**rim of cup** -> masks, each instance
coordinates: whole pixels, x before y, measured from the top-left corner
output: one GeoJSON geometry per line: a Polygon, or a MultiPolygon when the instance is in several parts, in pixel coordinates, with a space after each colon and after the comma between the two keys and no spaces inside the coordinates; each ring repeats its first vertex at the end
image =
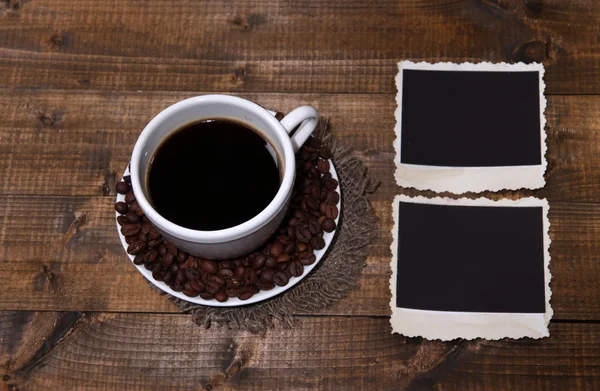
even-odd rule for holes
{"type": "MultiPolygon", "coordinates": [[[[264,108],[253,102],[238,97],[225,95],[203,95],[182,100],[166,108],[157,115],[146,125],[135,144],[132,155],[131,164],[131,180],[136,199],[140,207],[152,222],[167,233],[185,240],[206,243],[216,243],[235,240],[243,237],[259,229],[272,220],[286,203],[288,198],[291,194],[295,176],[295,155],[290,138],[287,131],[275,117],[264,108]],[[150,134],[163,123],[166,119],[176,115],[181,110],[208,103],[221,103],[232,106],[232,110],[241,106],[257,115],[262,117],[275,131],[283,148],[281,157],[284,165],[284,172],[279,189],[272,201],[258,214],[252,218],[238,225],[220,230],[208,231],[195,230],[183,227],[172,222],[160,215],[147,199],[139,181],[140,175],[146,175],[145,168],[140,167],[138,163],[143,153],[149,153],[144,150],[150,134]]],[[[211,117],[201,117],[196,120],[208,119],[211,117]]],[[[170,132],[176,130],[171,128],[170,132]]],[[[265,139],[265,135],[260,135],[265,139]]]]}

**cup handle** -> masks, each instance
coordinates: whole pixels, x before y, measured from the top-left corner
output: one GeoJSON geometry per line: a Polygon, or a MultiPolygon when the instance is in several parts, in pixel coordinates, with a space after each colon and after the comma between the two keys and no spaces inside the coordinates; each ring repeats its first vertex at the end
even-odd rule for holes
{"type": "Polygon", "coordinates": [[[316,128],[318,121],[318,114],[315,109],[309,106],[301,106],[291,112],[280,121],[283,126],[290,135],[291,142],[295,152],[297,152],[314,130],[316,128]],[[292,134],[290,133],[300,124],[299,128],[292,134]]]}

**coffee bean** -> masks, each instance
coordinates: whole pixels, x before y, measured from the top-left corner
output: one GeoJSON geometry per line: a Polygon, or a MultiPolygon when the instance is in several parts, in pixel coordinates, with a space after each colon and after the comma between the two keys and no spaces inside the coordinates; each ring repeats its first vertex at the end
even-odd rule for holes
{"type": "Polygon", "coordinates": [[[181,292],[183,289],[183,285],[176,281],[175,280],[170,286],[171,289],[176,292],[181,292]]]}
{"type": "Polygon", "coordinates": [[[277,242],[276,242],[271,245],[269,253],[271,254],[269,255],[276,257],[282,254],[283,252],[283,246],[281,243],[277,242]]]}
{"type": "Polygon", "coordinates": [[[214,295],[208,292],[202,292],[201,294],[200,292],[200,297],[205,300],[212,300],[214,297],[214,295]]]}
{"type": "Polygon", "coordinates": [[[177,263],[173,263],[169,268],[168,270],[173,273],[175,274],[177,273],[179,269],[179,265],[177,263]]]}
{"type": "Polygon", "coordinates": [[[329,172],[330,170],[330,164],[328,160],[324,160],[320,159],[317,163],[317,167],[320,172],[324,174],[329,172]]]}
{"type": "Polygon", "coordinates": [[[186,268],[190,268],[197,269],[200,265],[200,261],[194,257],[190,256],[191,257],[188,257],[184,263],[186,268]]]}
{"type": "Polygon", "coordinates": [[[235,262],[231,260],[223,260],[218,263],[218,267],[220,268],[229,269],[233,269],[237,266],[235,266],[235,262]]]}
{"type": "Polygon", "coordinates": [[[321,237],[316,236],[311,239],[310,243],[313,248],[319,250],[324,248],[325,246],[325,242],[323,238],[321,237]]]}
{"type": "Polygon", "coordinates": [[[287,262],[283,262],[278,264],[277,265],[275,269],[279,272],[280,271],[284,271],[289,265],[289,263],[287,262]]]}
{"type": "Polygon", "coordinates": [[[294,261],[288,266],[287,271],[288,269],[293,277],[298,277],[302,275],[304,269],[302,264],[298,261],[294,261]]]}
{"type": "Polygon", "coordinates": [[[167,251],[175,256],[177,256],[178,252],[178,250],[175,245],[169,242],[165,241],[164,243],[167,250],[167,251]]]}
{"type": "Polygon", "coordinates": [[[304,243],[296,243],[295,248],[295,249],[297,252],[301,252],[306,251],[307,247],[308,246],[304,243]]]}
{"type": "Polygon", "coordinates": [[[325,182],[325,188],[330,191],[332,191],[336,190],[338,186],[338,181],[332,177],[325,182]]]}
{"type": "Polygon", "coordinates": [[[321,228],[326,232],[331,232],[335,230],[336,228],[336,224],[334,220],[330,218],[325,218],[321,223],[321,228]]]}
{"type": "Polygon", "coordinates": [[[277,262],[280,263],[289,262],[291,258],[290,255],[286,254],[282,254],[276,258],[277,262]]]}
{"type": "Polygon", "coordinates": [[[202,260],[201,264],[201,268],[203,272],[207,273],[212,274],[216,273],[218,269],[217,263],[211,260],[202,260]]]}
{"type": "Polygon", "coordinates": [[[250,255],[250,265],[254,270],[258,270],[262,268],[266,262],[267,258],[265,255],[259,253],[255,253],[250,255]]]}
{"type": "Polygon", "coordinates": [[[229,297],[237,297],[238,293],[238,289],[236,288],[225,289],[225,294],[229,297]]]}
{"type": "Polygon", "coordinates": [[[134,201],[130,204],[129,209],[130,210],[137,214],[137,215],[141,217],[144,214],[142,210],[139,206],[137,202],[138,201],[134,201]]]}
{"type": "Polygon", "coordinates": [[[116,192],[120,194],[127,194],[127,193],[129,190],[129,184],[126,182],[117,182],[115,188],[116,188],[116,192]]]}
{"type": "Polygon", "coordinates": [[[167,250],[163,242],[160,246],[159,244],[158,251],[160,256],[164,256],[167,252],[167,250]]]}
{"type": "Polygon", "coordinates": [[[164,266],[162,267],[168,268],[170,267],[174,260],[174,256],[170,253],[166,253],[165,255],[161,257],[161,264],[164,266]]]}
{"type": "Polygon", "coordinates": [[[144,262],[145,254],[139,253],[141,254],[137,254],[134,259],[133,262],[135,265],[140,265],[144,264],[144,262]]]}
{"type": "Polygon", "coordinates": [[[319,179],[321,175],[321,173],[315,166],[311,166],[311,167],[307,172],[308,177],[312,179],[319,179]]]}
{"type": "Polygon", "coordinates": [[[337,206],[333,205],[327,204],[325,212],[325,216],[330,219],[335,220],[338,216],[338,210],[337,206]]]}
{"type": "Polygon", "coordinates": [[[255,270],[251,269],[246,269],[244,275],[244,281],[249,285],[253,285],[257,282],[258,278],[258,276],[255,270]]]}
{"type": "Polygon", "coordinates": [[[168,284],[170,284],[174,281],[175,281],[176,274],[171,272],[172,271],[167,271],[164,276],[163,281],[168,284]]]}
{"type": "Polygon", "coordinates": [[[220,286],[225,284],[225,280],[221,277],[215,274],[216,275],[210,275],[208,279],[210,281],[212,281],[220,285],[220,286]]]}
{"type": "MultiPolygon", "coordinates": [[[[154,248],[158,246],[163,242],[163,238],[161,237],[158,238],[153,240],[149,240],[148,245],[149,247],[154,248]]],[[[166,248],[165,251],[166,253],[166,248]]]]}
{"type": "Polygon", "coordinates": [[[138,234],[140,230],[138,226],[135,224],[125,224],[121,229],[121,233],[125,236],[129,236],[138,234]]]}
{"type": "Polygon", "coordinates": [[[309,195],[305,198],[307,204],[311,210],[319,210],[319,204],[316,200],[316,199],[309,195]]]}
{"type": "Polygon", "coordinates": [[[327,198],[326,201],[328,204],[335,205],[338,203],[340,198],[338,193],[334,191],[335,192],[330,192],[327,194],[327,198]]]}
{"type": "Polygon", "coordinates": [[[194,290],[194,289],[190,287],[189,289],[184,287],[183,291],[182,291],[186,296],[190,297],[194,297],[198,296],[198,292],[194,290]]]}
{"type": "Polygon", "coordinates": [[[267,282],[259,281],[255,286],[257,289],[266,291],[271,290],[276,286],[272,283],[274,282],[267,282]]]}
{"type": "Polygon", "coordinates": [[[180,268],[177,273],[176,280],[180,283],[184,283],[187,279],[187,277],[185,273],[185,269],[180,268]]]}
{"type": "Polygon", "coordinates": [[[266,259],[266,261],[264,265],[265,268],[270,268],[274,267],[277,263],[276,258],[272,256],[267,256],[266,259]]]}
{"type": "Polygon", "coordinates": [[[158,258],[158,252],[155,250],[151,250],[147,252],[145,258],[145,262],[155,262],[158,258]]]}
{"type": "Polygon", "coordinates": [[[238,288],[242,286],[243,284],[242,277],[232,277],[226,281],[226,286],[229,288],[238,288]]]}
{"type": "Polygon", "coordinates": [[[138,240],[140,240],[146,243],[148,243],[148,236],[142,232],[138,234],[138,240]]]}
{"type": "Polygon", "coordinates": [[[126,214],[123,218],[128,222],[126,223],[130,223],[134,224],[139,222],[140,220],[139,216],[138,216],[133,212],[130,211],[126,213],[126,214]]]}
{"type": "Polygon", "coordinates": [[[205,291],[206,287],[202,282],[197,280],[198,279],[193,279],[195,280],[190,280],[190,284],[193,289],[199,292],[201,292],[205,291]]]}
{"type": "Polygon", "coordinates": [[[188,280],[198,279],[200,276],[200,272],[196,269],[191,268],[187,268],[186,270],[185,268],[185,274],[188,280]]]}
{"type": "Polygon", "coordinates": [[[164,268],[159,268],[155,270],[154,270],[152,274],[152,276],[155,280],[159,281],[163,281],[166,271],[164,268]]]}
{"type": "Polygon", "coordinates": [[[260,280],[266,282],[270,282],[273,280],[273,276],[275,272],[273,269],[269,268],[263,268],[265,269],[261,269],[260,278],[260,280]]]}
{"type": "Polygon", "coordinates": [[[285,273],[281,272],[278,272],[274,274],[273,281],[276,285],[281,286],[285,286],[289,281],[289,279],[285,273]]]}
{"type": "Polygon", "coordinates": [[[238,292],[238,299],[242,300],[246,300],[250,299],[253,295],[254,294],[251,289],[245,288],[241,288],[238,292]]]}
{"type": "Polygon", "coordinates": [[[162,268],[162,267],[159,262],[154,262],[146,264],[145,265],[145,266],[148,270],[153,271],[158,270],[156,269],[162,268]]]}
{"type": "Polygon", "coordinates": [[[233,276],[234,274],[232,270],[231,269],[227,269],[223,268],[221,269],[219,269],[217,274],[222,277],[225,278],[229,278],[233,276]]]}
{"type": "MultiPolygon", "coordinates": [[[[307,217],[306,213],[305,212],[300,210],[296,210],[295,212],[294,210],[294,217],[296,217],[296,219],[301,220],[299,219],[304,219],[304,221],[307,217]]],[[[297,225],[298,224],[296,220],[295,225],[297,225]]],[[[291,224],[291,221],[290,222],[291,224]]]]}
{"type": "Polygon", "coordinates": [[[287,233],[291,240],[294,241],[297,239],[296,233],[296,229],[293,226],[289,225],[287,229],[287,233]]]}
{"type": "Polygon", "coordinates": [[[314,221],[314,220],[309,223],[309,229],[311,233],[311,234],[316,235],[323,231],[319,223],[317,222],[319,221],[314,221]]]}
{"type": "Polygon", "coordinates": [[[136,200],[136,198],[133,192],[131,191],[129,191],[125,196],[125,201],[127,204],[131,204],[132,202],[136,200]]]}
{"type": "Polygon", "coordinates": [[[322,145],[319,149],[319,154],[322,159],[329,159],[332,157],[332,153],[331,152],[327,147],[323,146],[322,145]]]}
{"type": "Polygon", "coordinates": [[[290,255],[294,253],[295,249],[295,243],[293,242],[289,242],[284,249],[284,253],[288,255],[290,255]]]}
{"type": "Polygon", "coordinates": [[[239,266],[235,268],[234,273],[235,276],[241,278],[243,277],[245,273],[245,269],[244,266],[239,266]]]}
{"type": "Polygon", "coordinates": [[[143,222],[141,228],[142,232],[145,232],[143,233],[148,234],[152,229],[152,224],[148,222],[143,222]]]}
{"type": "Polygon", "coordinates": [[[131,176],[129,175],[127,175],[123,177],[123,180],[129,184],[131,184],[131,176]]]}
{"type": "Polygon", "coordinates": [[[215,299],[219,302],[226,302],[229,298],[229,297],[226,293],[222,292],[217,292],[219,293],[215,294],[215,299]]]}
{"type": "Polygon", "coordinates": [[[115,205],[115,209],[118,213],[123,215],[127,213],[129,209],[126,203],[124,202],[117,202],[115,205]]]}
{"type": "Polygon", "coordinates": [[[298,261],[303,265],[309,265],[313,264],[316,260],[316,256],[312,253],[306,253],[306,255],[298,257],[298,261]]]}
{"type": "Polygon", "coordinates": [[[150,231],[149,235],[149,239],[151,240],[154,240],[162,237],[160,233],[154,228],[150,231]]]}
{"type": "Polygon", "coordinates": [[[128,223],[128,222],[125,217],[126,216],[120,215],[118,216],[117,217],[117,223],[121,226],[122,226],[128,223]]]}
{"type": "Polygon", "coordinates": [[[184,262],[188,259],[189,255],[187,253],[180,250],[179,250],[177,254],[177,258],[179,262],[184,262]]]}
{"type": "Polygon", "coordinates": [[[220,287],[221,286],[217,283],[213,281],[210,281],[206,286],[206,291],[214,295],[215,294],[219,291],[220,287]]]}
{"type": "Polygon", "coordinates": [[[307,203],[305,198],[303,198],[300,204],[300,208],[304,211],[307,212],[309,211],[309,207],[307,203]]]}
{"type": "Polygon", "coordinates": [[[142,242],[143,241],[136,240],[128,246],[127,251],[129,254],[136,255],[145,250],[146,248],[146,243],[142,242]]]}

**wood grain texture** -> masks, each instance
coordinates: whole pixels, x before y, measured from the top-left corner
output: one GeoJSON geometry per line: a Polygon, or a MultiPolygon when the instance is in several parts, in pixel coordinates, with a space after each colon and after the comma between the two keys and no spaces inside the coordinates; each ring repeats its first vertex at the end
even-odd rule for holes
{"type": "Polygon", "coordinates": [[[5,386],[15,385],[20,390],[124,390],[196,390],[205,389],[226,390],[304,390],[325,389],[348,390],[529,390],[537,388],[546,390],[597,389],[600,385],[600,324],[552,324],[550,338],[541,340],[465,341],[439,342],[391,335],[388,318],[305,317],[299,326],[289,330],[277,328],[261,336],[221,329],[200,329],[185,315],[101,314],[2,312],[0,318],[0,358],[4,364],[3,374],[8,375],[5,386]]]}
{"type": "MultiPolygon", "coordinates": [[[[6,114],[0,126],[0,194],[59,195],[115,195],[114,184],[125,168],[138,135],[151,118],[167,106],[197,93],[133,93],[5,90],[0,96],[0,111],[6,114]]],[[[552,202],[600,202],[600,96],[554,96],[549,98],[547,111],[548,159],[547,185],[541,190],[483,194],[489,197],[511,197],[532,195],[547,198],[552,202]]],[[[366,163],[374,180],[382,183],[374,198],[382,200],[399,191],[394,180],[394,95],[296,94],[242,94],[242,96],[266,106],[287,112],[300,105],[309,104],[317,108],[322,116],[329,118],[333,132],[358,154],[366,163]]],[[[405,189],[407,194],[436,194],[405,189]]]]}
{"type": "Polygon", "coordinates": [[[210,1],[128,0],[93,1],[89,0],[6,0],[0,6],[0,87],[122,90],[324,92],[365,93],[395,93],[394,78],[397,62],[402,59],[437,61],[543,62],[547,68],[546,80],[549,94],[591,94],[600,92],[600,50],[597,27],[600,21],[600,5],[596,0],[560,1],[483,0],[459,1],[439,0],[366,2],[359,0],[276,1],[258,0],[239,2],[210,1]]]}
{"type": "MultiPolygon", "coordinates": [[[[48,310],[176,312],[176,308],[163,297],[149,289],[146,282],[129,261],[118,240],[114,218],[113,197],[62,197],[0,196],[0,282],[0,309],[21,310],[25,309],[48,310]]],[[[597,255],[600,250],[600,205],[551,203],[550,218],[552,290],[552,303],[556,319],[579,319],[600,320],[600,291],[598,287],[600,272],[597,255]]],[[[360,287],[339,302],[319,313],[341,315],[389,315],[389,291],[391,228],[391,200],[373,200],[372,204],[380,220],[380,230],[369,250],[368,265],[362,272],[359,281],[360,287]]]]}

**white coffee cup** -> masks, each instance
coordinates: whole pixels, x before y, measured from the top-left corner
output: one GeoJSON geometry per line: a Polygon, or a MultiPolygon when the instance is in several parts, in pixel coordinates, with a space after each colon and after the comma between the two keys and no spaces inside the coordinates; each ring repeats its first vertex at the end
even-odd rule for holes
{"type": "Polygon", "coordinates": [[[133,190],[140,208],[165,238],[182,250],[199,257],[211,259],[231,259],[250,252],[264,243],[277,229],[284,217],[289,205],[296,172],[295,161],[295,154],[317,126],[318,113],[311,106],[302,106],[289,113],[280,123],[273,114],[255,103],[238,97],[219,95],[204,95],[183,100],[165,109],[149,122],[140,135],[134,147],[130,167],[133,190]],[[203,120],[216,118],[228,118],[245,123],[259,132],[275,151],[281,178],[279,189],[271,203],[255,217],[239,225],[224,229],[212,231],[203,231],[186,228],[169,221],[160,215],[148,201],[146,184],[148,167],[156,149],[167,136],[184,125],[203,120]],[[289,134],[299,125],[295,133],[289,134]]]}

